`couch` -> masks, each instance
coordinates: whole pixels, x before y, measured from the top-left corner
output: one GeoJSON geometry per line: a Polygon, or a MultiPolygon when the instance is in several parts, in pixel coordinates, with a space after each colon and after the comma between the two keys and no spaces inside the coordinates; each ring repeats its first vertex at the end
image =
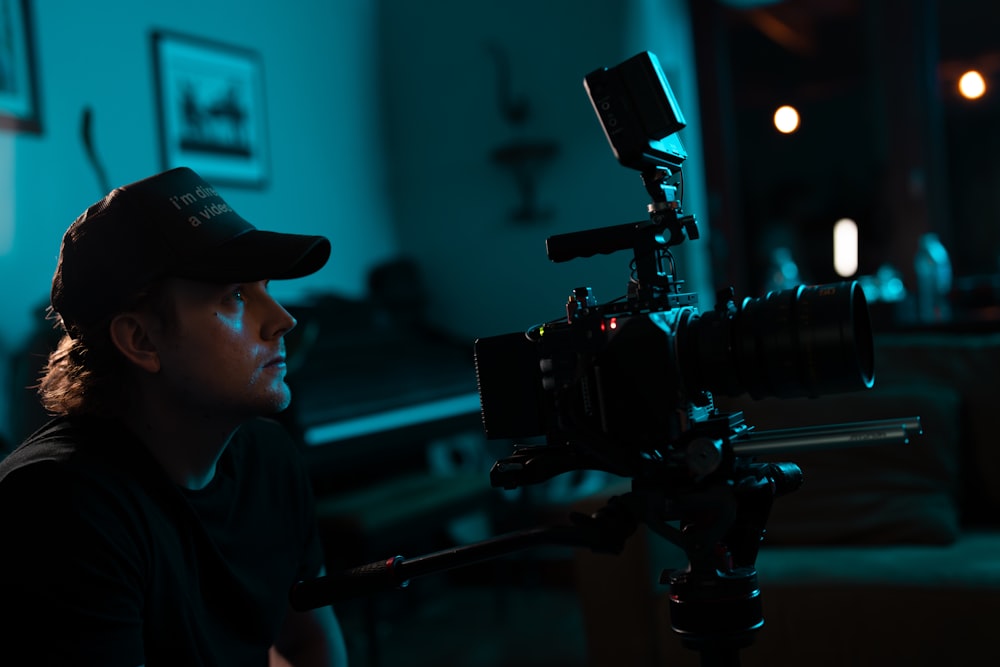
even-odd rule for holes
{"type": "MultiPolygon", "coordinates": [[[[805,482],[798,491],[776,498],[756,563],[765,625],[739,656],[743,665],[1000,665],[1000,444],[996,429],[1000,415],[1000,333],[938,331],[876,334],[876,387],[870,391],[807,399],[716,399],[723,410],[743,409],[748,422],[761,429],[835,423],[920,415],[924,433],[907,444],[866,446],[779,456],[800,466],[805,482]]],[[[699,652],[685,648],[670,627],[666,586],[657,583],[661,571],[686,564],[683,552],[642,526],[619,555],[578,551],[574,561],[591,667],[702,665],[699,652]]],[[[576,509],[587,512],[607,500],[597,496],[576,509]]]]}

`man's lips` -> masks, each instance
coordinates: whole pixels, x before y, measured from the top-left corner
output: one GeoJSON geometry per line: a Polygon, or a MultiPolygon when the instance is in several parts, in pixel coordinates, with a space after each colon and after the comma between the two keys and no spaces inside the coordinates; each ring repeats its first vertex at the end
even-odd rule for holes
{"type": "Polygon", "coordinates": [[[284,366],[286,362],[285,356],[281,355],[270,359],[264,366],[266,368],[280,366],[284,366]]]}

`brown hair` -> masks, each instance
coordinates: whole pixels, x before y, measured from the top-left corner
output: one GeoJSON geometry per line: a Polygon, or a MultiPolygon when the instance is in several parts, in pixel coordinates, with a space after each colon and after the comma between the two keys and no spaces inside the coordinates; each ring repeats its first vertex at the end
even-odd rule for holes
{"type": "Polygon", "coordinates": [[[107,331],[74,337],[65,334],[50,354],[38,386],[41,403],[45,410],[54,415],[95,414],[109,415],[123,398],[122,386],[125,375],[125,360],[112,343],[107,331]]]}
{"type": "MultiPolygon", "coordinates": [[[[74,327],[73,335],[65,333],[50,354],[37,386],[42,406],[52,415],[79,415],[86,414],[113,416],[126,409],[132,395],[128,362],[110,339],[111,317],[92,327],[74,327]]],[[[132,306],[120,312],[145,310],[153,314],[164,328],[175,327],[178,321],[173,302],[164,288],[164,281],[160,280],[150,285],[133,299],[132,306]]]]}

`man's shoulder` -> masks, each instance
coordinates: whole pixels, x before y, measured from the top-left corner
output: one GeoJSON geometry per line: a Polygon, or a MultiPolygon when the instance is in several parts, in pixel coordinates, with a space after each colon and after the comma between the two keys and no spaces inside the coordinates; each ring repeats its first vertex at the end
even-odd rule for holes
{"type": "Polygon", "coordinates": [[[53,462],[64,462],[72,457],[79,443],[77,427],[70,418],[54,418],[31,435],[0,462],[0,481],[12,471],[23,468],[29,465],[46,461],[53,462]]]}
{"type": "Polygon", "coordinates": [[[57,417],[45,424],[0,462],[0,483],[14,472],[38,468],[68,470],[101,467],[101,461],[114,459],[105,450],[105,446],[112,447],[128,437],[121,426],[109,420],[87,417],[57,417]]]}

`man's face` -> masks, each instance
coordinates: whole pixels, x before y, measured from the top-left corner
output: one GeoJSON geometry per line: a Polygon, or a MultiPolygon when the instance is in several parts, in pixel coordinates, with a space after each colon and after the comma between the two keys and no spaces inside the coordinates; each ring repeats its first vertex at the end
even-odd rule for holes
{"type": "Polygon", "coordinates": [[[245,419],[252,416],[272,414],[287,408],[291,395],[284,378],[286,374],[284,336],[297,322],[268,292],[267,281],[223,285],[179,279],[168,279],[165,288],[168,303],[173,302],[176,321],[151,333],[160,356],[160,378],[169,397],[194,417],[245,419]]]}

